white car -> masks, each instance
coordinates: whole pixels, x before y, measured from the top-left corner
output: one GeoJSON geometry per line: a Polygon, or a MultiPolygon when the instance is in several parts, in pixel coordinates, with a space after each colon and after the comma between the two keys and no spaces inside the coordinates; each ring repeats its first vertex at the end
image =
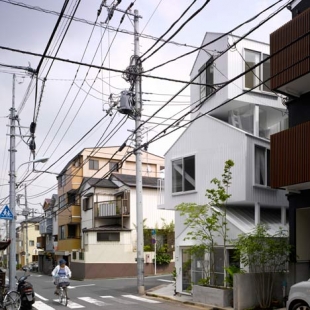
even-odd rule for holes
{"type": "Polygon", "coordinates": [[[287,310],[310,310],[310,279],[307,281],[300,282],[292,286],[291,287],[289,293],[288,300],[286,306],[287,310]]]}

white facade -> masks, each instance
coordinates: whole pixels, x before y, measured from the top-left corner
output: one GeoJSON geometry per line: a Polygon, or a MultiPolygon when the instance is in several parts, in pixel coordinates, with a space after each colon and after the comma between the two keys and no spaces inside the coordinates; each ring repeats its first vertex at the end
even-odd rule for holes
{"type": "MultiPolygon", "coordinates": [[[[263,67],[259,67],[255,74],[251,73],[238,79],[206,99],[201,95],[206,93],[202,85],[191,85],[191,107],[198,106],[192,114],[192,119],[197,118],[178,139],[165,155],[165,184],[163,201],[159,208],[174,210],[177,205],[184,202],[202,204],[207,204],[206,189],[211,187],[210,181],[214,178],[220,179],[223,172],[225,162],[229,159],[233,160],[235,164],[232,170],[232,183],[229,189],[230,196],[228,204],[227,215],[229,230],[229,239],[234,239],[242,232],[249,232],[258,223],[268,223],[275,231],[279,226],[286,227],[286,211],[288,204],[284,191],[271,189],[268,182],[269,142],[270,135],[282,129],[286,124],[287,116],[280,98],[268,90],[267,86],[262,86],[243,95],[249,89],[249,85],[258,83],[268,75],[268,63],[263,67]],[[187,171],[185,163],[190,160],[193,168],[187,171]],[[235,99],[236,95],[242,95],[235,99]]],[[[195,78],[196,83],[216,84],[223,83],[244,72],[249,67],[245,62],[259,61],[269,54],[269,45],[262,43],[245,39],[239,43],[222,56],[212,65],[212,69],[206,73],[207,78],[203,77],[204,67],[212,55],[208,54],[211,50],[214,57],[238,40],[236,36],[224,36],[223,38],[207,46],[208,52],[200,51],[194,64],[191,74],[191,79],[195,78]]],[[[192,263],[189,277],[183,269],[184,264],[189,257],[183,250],[193,244],[193,240],[184,240],[189,229],[184,225],[184,218],[176,211],[175,224],[175,246],[177,281],[176,291],[180,292],[185,291],[186,285],[195,281],[195,270],[199,264],[192,263]]],[[[202,44],[217,39],[221,34],[207,33],[202,44]]],[[[217,239],[219,247],[222,241],[217,239]]]]}

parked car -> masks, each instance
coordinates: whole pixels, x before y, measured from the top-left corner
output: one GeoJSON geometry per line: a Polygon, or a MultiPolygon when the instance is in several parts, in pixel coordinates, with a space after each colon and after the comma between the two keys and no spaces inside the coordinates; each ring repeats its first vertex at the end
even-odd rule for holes
{"type": "Polygon", "coordinates": [[[38,262],[36,261],[34,261],[30,263],[29,266],[29,270],[34,272],[38,272],[38,262]]]}
{"type": "Polygon", "coordinates": [[[286,306],[287,310],[309,310],[310,308],[310,279],[307,281],[303,281],[291,286],[289,293],[288,300],[286,306]]]}

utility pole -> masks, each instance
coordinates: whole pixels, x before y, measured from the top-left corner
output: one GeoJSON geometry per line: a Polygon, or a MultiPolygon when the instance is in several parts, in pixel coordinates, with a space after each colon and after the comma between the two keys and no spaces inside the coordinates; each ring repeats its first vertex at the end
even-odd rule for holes
{"type": "Polygon", "coordinates": [[[10,180],[9,205],[11,211],[13,215],[13,219],[10,222],[10,227],[9,236],[11,241],[10,245],[9,258],[9,282],[10,290],[14,290],[16,285],[15,286],[16,280],[15,281],[16,273],[16,220],[15,201],[16,197],[15,188],[16,184],[15,173],[15,151],[16,153],[15,144],[15,124],[16,120],[15,99],[15,74],[13,74],[13,79],[12,102],[12,106],[10,110],[10,150],[9,148],[10,156],[10,170],[9,174],[10,180]]]}
{"type": "Polygon", "coordinates": [[[25,216],[25,227],[26,233],[25,231],[26,239],[26,245],[25,249],[26,249],[25,253],[26,257],[26,266],[30,265],[29,264],[29,260],[28,245],[29,241],[28,240],[28,216],[30,212],[28,208],[27,199],[27,187],[25,183],[24,187],[25,193],[25,209],[23,209],[22,214],[23,215],[25,216]]]}
{"type": "MultiPolygon", "coordinates": [[[[136,153],[135,151],[136,159],[136,206],[137,218],[136,216],[137,224],[137,285],[139,294],[145,294],[144,279],[144,254],[143,217],[143,206],[142,199],[143,201],[142,190],[142,157],[141,159],[142,152],[140,148],[142,140],[142,135],[140,126],[141,122],[142,103],[141,96],[141,76],[139,73],[136,77],[135,88],[135,105],[136,109],[135,126],[136,132],[135,136],[136,144],[136,153]]],[[[134,10],[134,51],[136,72],[141,73],[141,65],[139,55],[139,17],[138,10],[134,10]]]]}

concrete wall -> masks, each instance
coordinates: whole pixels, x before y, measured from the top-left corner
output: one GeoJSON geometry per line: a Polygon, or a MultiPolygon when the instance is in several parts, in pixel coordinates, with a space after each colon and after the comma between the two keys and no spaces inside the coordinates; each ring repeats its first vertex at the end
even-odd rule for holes
{"type": "MultiPolygon", "coordinates": [[[[233,298],[234,302],[234,310],[240,310],[252,308],[258,305],[258,301],[257,296],[255,285],[255,273],[247,273],[243,274],[234,274],[234,294],[233,298]]],[[[275,276],[274,289],[273,295],[273,300],[276,300],[280,302],[280,307],[282,307],[283,295],[282,285],[286,280],[287,274],[281,274],[277,273],[275,276]]],[[[288,292],[286,289],[286,295],[288,292]]]]}

